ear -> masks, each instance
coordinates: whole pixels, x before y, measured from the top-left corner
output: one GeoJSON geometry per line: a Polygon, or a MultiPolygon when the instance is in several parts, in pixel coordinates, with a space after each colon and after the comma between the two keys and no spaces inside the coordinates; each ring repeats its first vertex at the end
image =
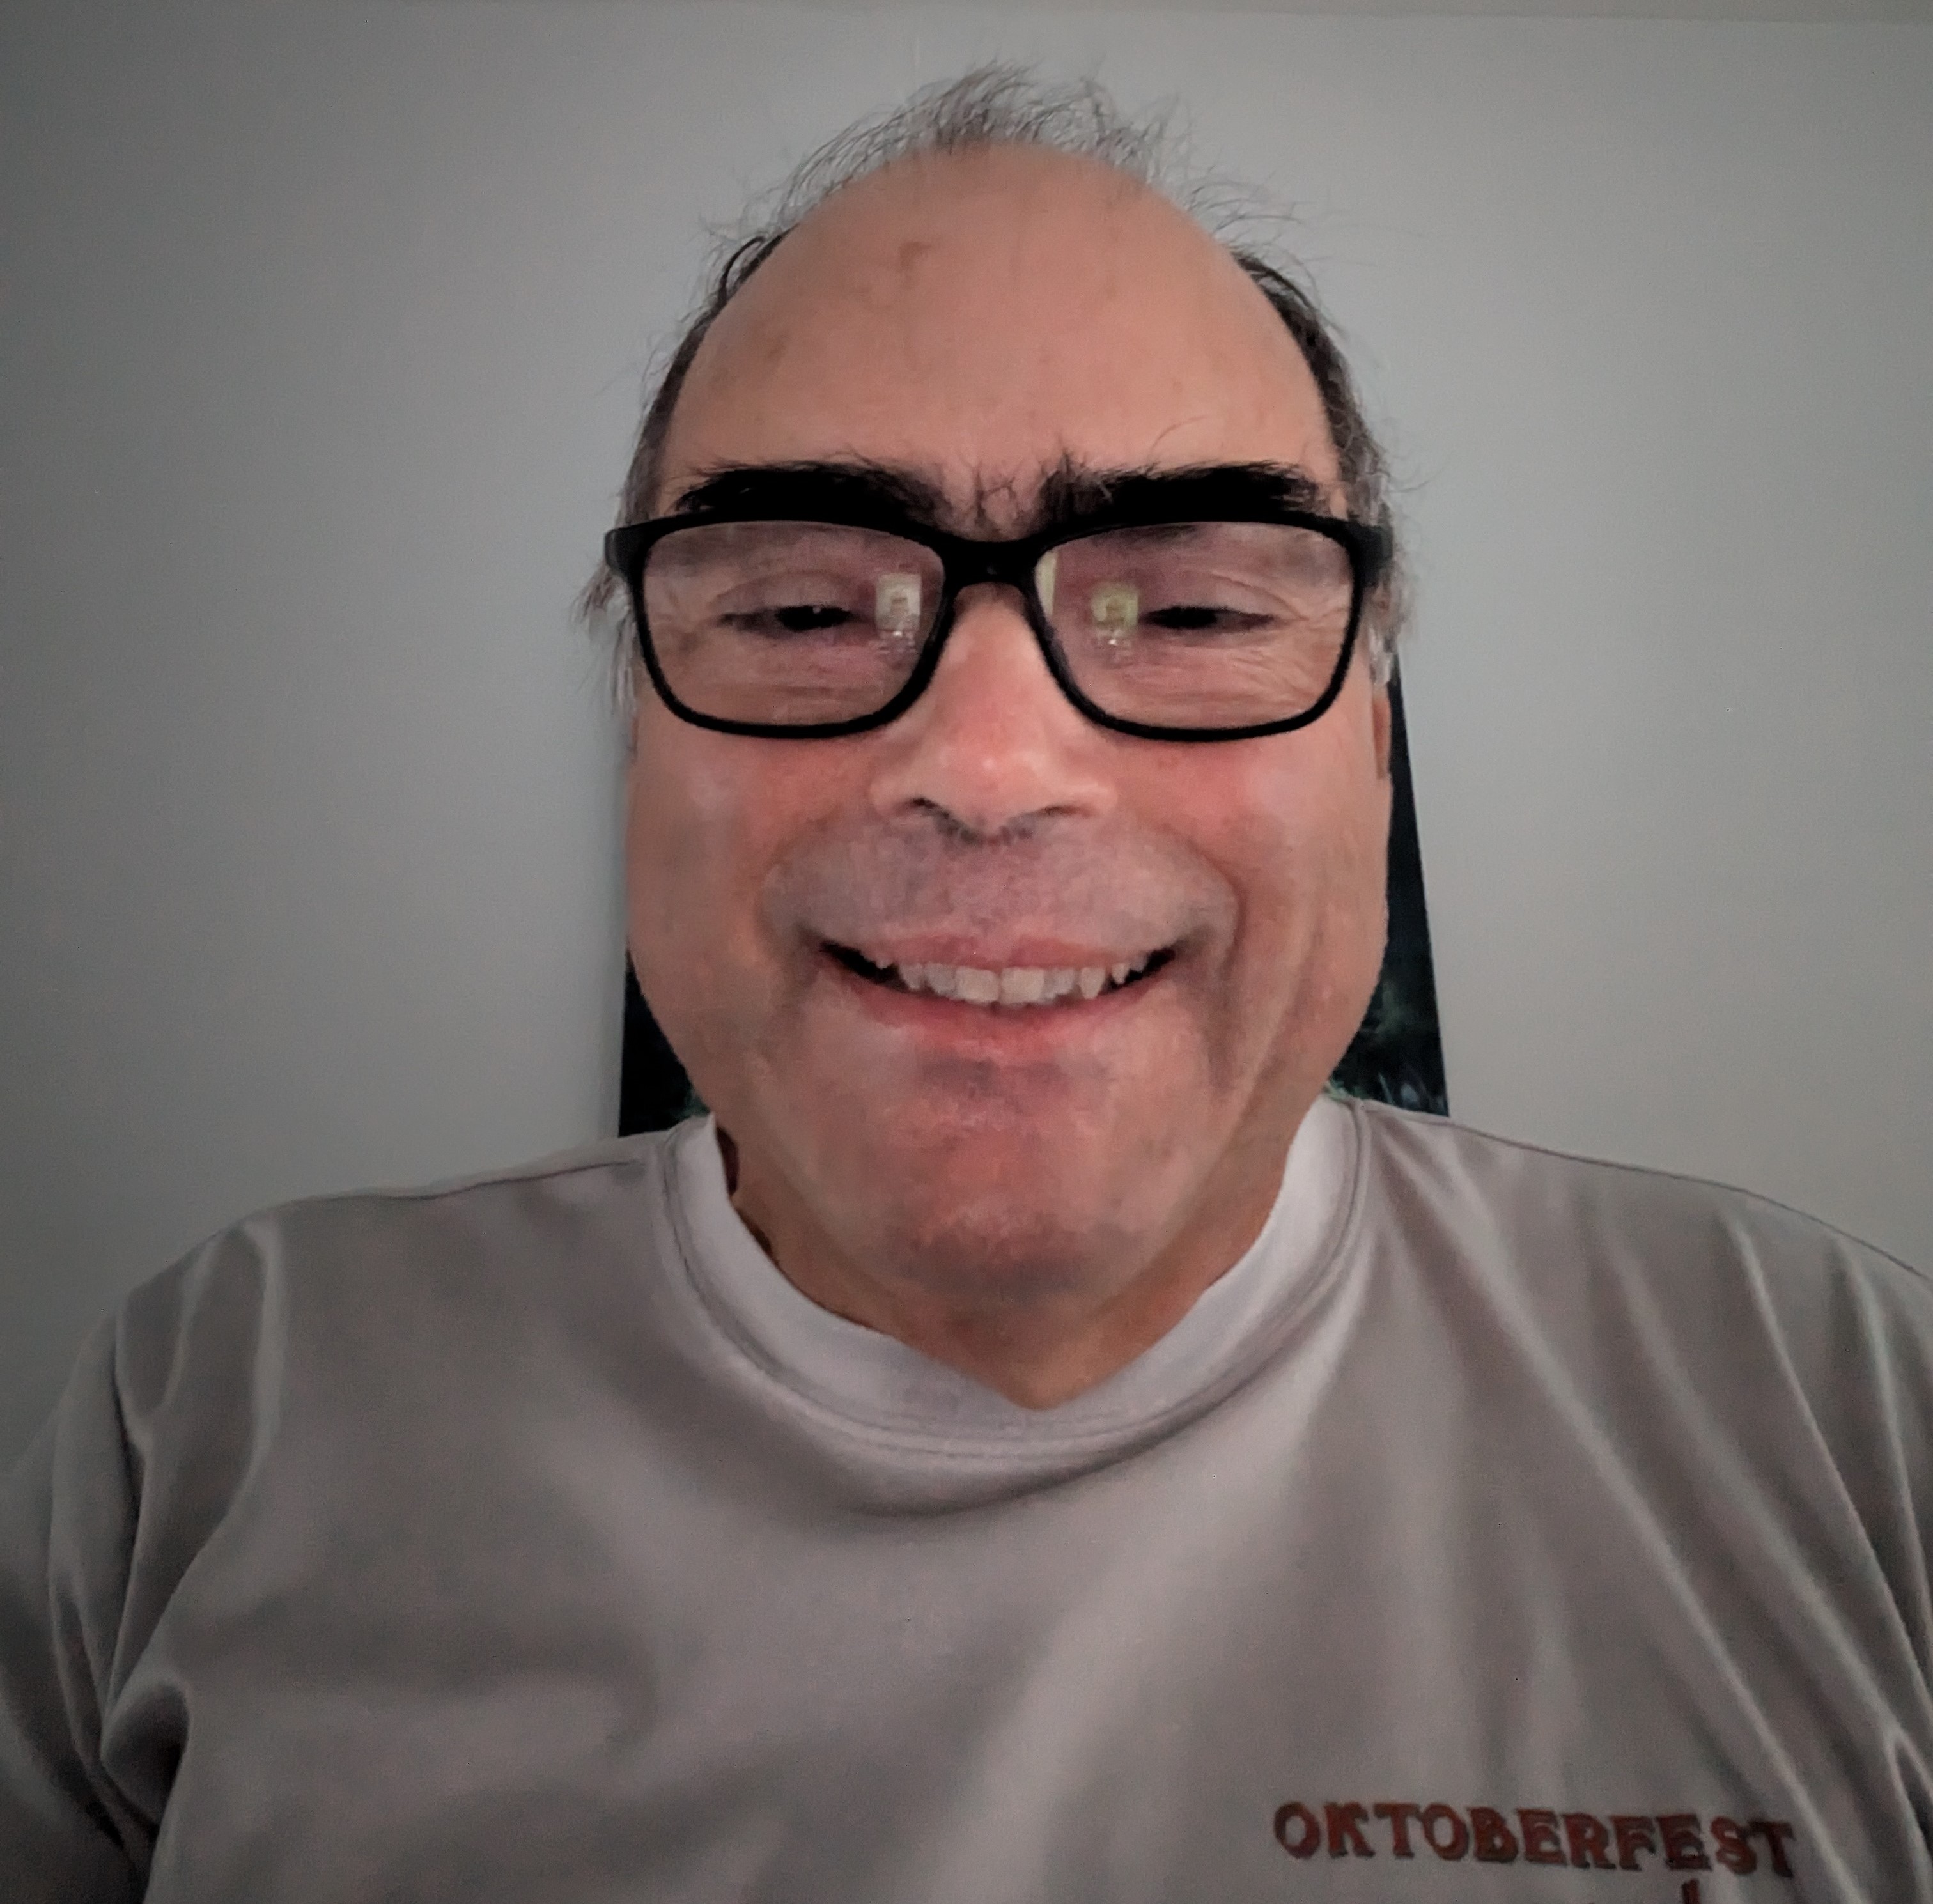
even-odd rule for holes
{"type": "Polygon", "coordinates": [[[1392,725],[1390,692],[1387,685],[1373,689],[1372,701],[1372,736],[1378,777],[1386,782],[1390,778],[1391,768],[1392,725]]]}

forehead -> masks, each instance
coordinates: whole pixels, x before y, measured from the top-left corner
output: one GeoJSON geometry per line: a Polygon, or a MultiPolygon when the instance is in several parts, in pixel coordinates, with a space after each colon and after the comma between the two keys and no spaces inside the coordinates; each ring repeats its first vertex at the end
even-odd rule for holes
{"type": "Polygon", "coordinates": [[[1105,469],[1257,461],[1297,464],[1333,485],[1336,459],[1313,377],[1279,316],[1225,250],[1186,215],[1155,194],[1091,161],[1024,148],[905,160],[843,190],[800,224],[727,305],[702,345],[675,408],[662,459],[666,496],[717,465],[856,457],[927,471],[963,511],[1007,491],[1023,508],[1042,472],[1072,461],[1105,469]]]}

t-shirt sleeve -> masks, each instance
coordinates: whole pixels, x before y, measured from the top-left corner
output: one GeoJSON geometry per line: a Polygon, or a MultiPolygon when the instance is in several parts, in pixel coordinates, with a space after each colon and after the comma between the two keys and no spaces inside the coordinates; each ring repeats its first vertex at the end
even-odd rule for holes
{"type": "Polygon", "coordinates": [[[104,1323],[87,1341],[58,1409],[0,1487],[0,1893],[11,1904],[114,1904],[140,1897],[151,1829],[104,1770],[101,1758],[102,1718],[119,1638],[137,1515],[136,1488],[116,1392],[114,1325],[104,1323]]]}
{"type": "Polygon", "coordinates": [[[1923,1701],[1933,1686],[1933,1285],[1920,1273],[1866,1246],[1834,1238],[1852,1269],[1817,1319],[1814,1363],[1829,1374],[1811,1384],[1814,1419],[1838,1456],[1841,1473],[1890,1589],[1920,1671],[1916,1695],[1923,1701]]]}

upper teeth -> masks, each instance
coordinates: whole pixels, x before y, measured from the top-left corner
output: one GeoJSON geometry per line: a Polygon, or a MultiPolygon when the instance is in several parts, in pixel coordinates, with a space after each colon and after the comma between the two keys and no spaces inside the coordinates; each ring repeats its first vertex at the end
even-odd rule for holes
{"type": "Polygon", "coordinates": [[[1084,999],[1093,1000],[1111,982],[1117,986],[1143,970],[1153,955],[1150,953],[1108,966],[1074,969],[1008,968],[996,970],[938,964],[899,964],[892,968],[909,990],[928,990],[939,996],[976,1004],[1014,1006],[1050,1003],[1078,992],[1084,999]]]}

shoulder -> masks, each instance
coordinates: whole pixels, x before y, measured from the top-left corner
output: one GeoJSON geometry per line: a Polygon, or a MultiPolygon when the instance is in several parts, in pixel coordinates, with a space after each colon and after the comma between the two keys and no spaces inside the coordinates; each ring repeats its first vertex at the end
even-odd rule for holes
{"type": "Polygon", "coordinates": [[[1369,1102],[1354,1106],[1363,1140],[1362,1199],[1384,1221],[1441,1243],[1527,1249],[1583,1264],[1612,1260],[1625,1271],[1696,1281],[1701,1275],[1741,1279],[1773,1297],[1798,1297],[1837,1280],[1865,1284],[1933,1321],[1933,1280],[1873,1246],[1768,1197],[1693,1176],[1575,1155],[1480,1131],[1450,1120],[1369,1102]]]}
{"type": "Polygon", "coordinates": [[[427,1185],[311,1198],[263,1210],[230,1225],[133,1290],[100,1332],[56,1410],[55,1434],[96,1452],[62,1467],[68,1497],[100,1489],[108,1469],[98,1451],[112,1446],[141,1536],[136,1599],[155,1617],[189,1560],[252,1501],[265,1527],[304,1514],[351,1527],[359,1515],[435,1511],[419,1494],[440,1471],[431,1449],[463,1449],[465,1463],[513,1462],[516,1434],[550,1395],[597,1379],[606,1356],[648,1382],[662,1359],[657,1274],[665,1251],[662,1166],[672,1133],[588,1146],[510,1169],[427,1185]],[[407,1487],[399,1482],[396,1451],[412,1450],[407,1487]]]}
{"type": "Polygon", "coordinates": [[[633,1212],[639,1200],[653,1200],[662,1183],[663,1161],[677,1134],[663,1131],[577,1147],[519,1164],[415,1185],[388,1186],[293,1200],[250,1213],[215,1234],[134,1293],[159,1294],[173,1284],[197,1284],[221,1275],[225,1265],[245,1260],[257,1263],[267,1275],[316,1276],[336,1263],[347,1265],[369,1251],[448,1242],[472,1233],[511,1247],[528,1239],[525,1233],[561,1222],[594,1230],[603,1220],[633,1212]]]}
{"type": "Polygon", "coordinates": [[[1426,1116],[1364,1104],[1355,1107],[1363,1152],[1357,1193],[1360,1231],[1395,1281],[1433,1306],[1520,1365],[1539,1365],[1601,1421],[1622,1421],[1634,1434],[1670,1421],[1706,1446],[1730,1440],[1748,1465],[1802,1443],[1828,1450],[1855,1494],[1877,1486],[1883,1470],[1933,1508],[1933,1282],[1882,1251],[1768,1197],[1691,1177],[1562,1154],[1426,1116]]]}
{"type": "Polygon", "coordinates": [[[177,1413],[200,1395],[233,1395],[244,1369],[259,1389],[266,1370],[282,1383],[308,1359],[322,1359],[345,1372],[361,1362],[419,1356],[431,1341],[451,1350],[511,1340],[536,1324],[540,1312],[591,1305],[616,1283],[634,1287],[660,1248],[664,1167],[674,1134],[665,1131],[579,1148],[518,1166],[418,1186],[377,1189],[302,1200],[257,1212],[221,1230],[131,1293],[113,1319],[113,1366],[122,1410],[131,1423],[177,1413]]]}

